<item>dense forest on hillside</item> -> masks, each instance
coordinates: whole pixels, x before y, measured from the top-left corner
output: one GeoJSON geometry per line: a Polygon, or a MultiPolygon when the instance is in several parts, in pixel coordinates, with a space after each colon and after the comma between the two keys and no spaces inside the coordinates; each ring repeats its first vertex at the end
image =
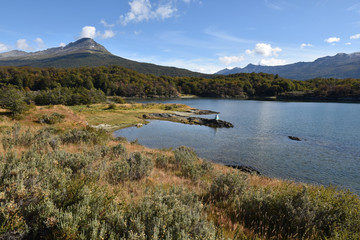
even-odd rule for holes
{"type": "MultiPolygon", "coordinates": [[[[15,67],[0,67],[0,86],[7,86],[11,85],[28,92],[45,91],[47,95],[58,94],[62,91],[67,94],[71,92],[77,94],[77,98],[84,98],[84,95],[100,95],[95,90],[100,90],[106,95],[111,96],[115,95],[125,97],[176,97],[180,94],[190,94],[205,97],[237,97],[244,98],[278,96],[285,98],[347,98],[360,99],[360,79],[316,79],[304,81],[299,81],[282,78],[276,75],[261,73],[242,73],[225,76],[215,76],[211,78],[158,76],[141,74],[125,68],[117,66],[110,67],[86,67],[65,69],[49,68],[15,67]]],[[[79,103],[86,103],[86,100],[74,100],[75,103],[70,101],[66,102],[69,105],[79,103]]],[[[38,96],[38,102],[45,104],[44,96],[41,102],[38,96]]]]}

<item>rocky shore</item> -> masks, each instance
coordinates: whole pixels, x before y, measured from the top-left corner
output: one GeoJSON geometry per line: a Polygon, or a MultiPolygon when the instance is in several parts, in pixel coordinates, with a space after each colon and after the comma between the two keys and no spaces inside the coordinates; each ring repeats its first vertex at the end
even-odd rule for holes
{"type": "MultiPolygon", "coordinates": [[[[167,113],[151,113],[149,114],[144,114],[142,118],[146,119],[165,120],[187,124],[196,125],[201,125],[208,126],[214,128],[232,128],[234,127],[232,123],[221,120],[211,119],[198,117],[188,116],[183,114],[167,113]]],[[[190,113],[193,114],[197,114],[201,115],[210,114],[217,114],[217,112],[214,112],[206,110],[194,110],[190,113]]]]}

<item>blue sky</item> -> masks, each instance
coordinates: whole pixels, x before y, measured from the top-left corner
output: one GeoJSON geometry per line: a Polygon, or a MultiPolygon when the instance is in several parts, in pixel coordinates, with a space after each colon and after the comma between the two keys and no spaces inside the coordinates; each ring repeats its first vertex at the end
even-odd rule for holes
{"type": "Polygon", "coordinates": [[[138,61],[185,68],[195,71],[213,73],[224,68],[243,67],[250,63],[265,65],[279,65],[303,61],[312,61],[317,58],[342,52],[349,53],[360,51],[360,2],[353,0],[245,0],[103,0],[71,1],[27,0],[2,0],[0,19],[0,52],[18,49],[28,51],[36,51],[51,47],[57,47],[74,41],[82,37],[92,37],[115,55],[138,61]]]}

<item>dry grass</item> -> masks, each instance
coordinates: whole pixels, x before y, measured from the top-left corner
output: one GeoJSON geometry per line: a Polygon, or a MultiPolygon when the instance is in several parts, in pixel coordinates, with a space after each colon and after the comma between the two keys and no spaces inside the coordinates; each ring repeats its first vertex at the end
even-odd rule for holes
{"type": "MultiPolygon", "coordinates": [[[[22,127],[22,131],[26,131],[29,127],[34,132],[43,127],[38,121],[39,117],[45,114],[49,115],[55,112],[65,115],[65,121],[51,126],[64,130],[86,126],[87,122],[91,125],[98,123],[115,124],[118,126],[123,126],[136,123],[145,120],[141,119],[141,114],[152,112],[165,112],[165,105],[153,106],[154,105],[146,106],[142,104],[117,104],[116,109],[108,110],[106,104],[99,104],[90,106],[76,106],[69,108],[65,106],[58,106],[36,107],[32,109],[26,114],[22,120],[16,121],[11,119],[7,116],[5,111],[0,109],[0,130],[11,127],[16,123],[20,123],[22,127]]],[[[164,169],[154,167],[150,175],[138,181],[126,181],[116,184],[109,184],[105,176],[101,177],[96,184],[102,188],[107,190],[116,196],[115,201],[119,203],[131,203],[139,201],[147,194],[147,190],[159,188],[168,189],[175,187],[180,187],[185,189],[190,192],[194,192],[203,197],[216,175],[220,173],[238,172],[238,170],[214,163],[213,165],[214,169],[212,173],[208,173],[195,182],[182,176],[179,172],[171,167],[164,169]]],[[[239,232],[245,235],[250,239],[259,239],[253,231],[246,228],[240,224],[232,222],[226,210],[219,208],[214,205],[209,205],[206,211],[211,220],[221,227],[224,236],[232,238],[239,232]]],[[[258,188],[278,190],[290,188],[288,187],[301,189],[303,184],[260,176],[241,173],[248,176],[248,183],[250,188],[258,188]]],[[[139,152],[152,159],[154,163],[157,157],[163,155],[170,157],[174,156],[173,151],[169,150],[152,149],[136,144],[132,144],[128,142],[122,142],[128,154],[135,152],[139,152]]],[[[59,147],[65,151],[73,153],[90,152],[94,146],[85,144],[66,144],[59,147]]],[[[101,164],[102,159],[97,159],[93,164],[93,169],[99,169],[101,164]]],[[[16,147],[14,150],[19,154],[29,149],[24,147],[16,147]]],[[[120,143],[115,141],[109,141],[106,145],[111,147],[120,143]]],[[[0,155],[5,152],[0,144],[0,155]]],[[[181,106],[182,111],[187,111],[187,107],[181,106]]]]}

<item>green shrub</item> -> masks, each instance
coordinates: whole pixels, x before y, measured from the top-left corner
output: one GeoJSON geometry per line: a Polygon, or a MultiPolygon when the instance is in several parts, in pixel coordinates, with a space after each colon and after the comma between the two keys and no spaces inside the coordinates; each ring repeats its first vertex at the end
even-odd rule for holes
{"type": "Polygon", "coordinates": [[[175,161],[174,162],[175,169],[179,169],[181,172],[182,176],[189,178],[194,181],[195,181],[199,180],[201,176],[202,176],[206,173],[199,162],[199,160],[194,150],[188,147],[182,146],[174,150],[175,161]]]}
{"type": "Polygon", "coordinates": [[[128,142],[127,138],[122,136],[119,136],[114,139],[114,140],[118,142],[128,142]]]}
{"type": "Polygon", "coordinates": [[[151,172],[153,167],[153,163],[151,159],[145,156],[139,152],[134,152],[136,153],[131,154],[127,161],[129,165],[130,169],[129,174],[129,179],[132,180],[139,180],[146,176],[149,176],[151,172]]]}
{"type": "Polygon", "coordinates": [[[180,189],[172,189],[169,191],[159,190],[146,197],[137,205],[131,208],[130,213],[127,219],[128,232],[127,237],[130,237],[130,233],[132,233],[140,239],[176,239],[180,240],[185,239],[204,239],[208,240],[215,239],[216,232],[214,226],[206,220],[206,217],[203,213],[203,206],[194,194],[188,193],[180,189]],[[139,236],[145,236],[142,238],[139,236]]]}
{"type": "Polygon", "coordinates": [[[72,173],[76,174],[77,173],[83,170],[91,164],[94,160],[94,158],[93,158],[87,154],[81,153],[69,153],[62,151],[54,151],[56,152],[49,153],[46,157],[55,161],[62,167],[71,169],[72,173]]]}
{"type": "Polygon", "coordinates": [[[122,97],[116,96],[111,99],[111,100],[115,102],[116,103],[121,104],[125,104],[126,102],[122,97]]]}
{"type": "Polygon", "coordinates": [[[114,158],[125,157],[126,155],[126,151],[127,153],[126,149],[123,144],[119,144],[114,146],[113,146],[110,151],[112,157],[114,158]]]}
{"type": "Polygon", "coordinates": [[[153,166],[152,160],[139,152],[135,152],[125,159],[124,157],[112,163],[108,171],[108,178],[110,182],[114,184],[127,180],[139,180],[147,176],[149,176],[152,170],[153,166]]]}
{"type": "Polygon", "coordinates": [[[64,144],[72,143],[75,144],[85,143],[90,144],[101,144],[109,140],[110,138],[110,134],[106,130],[101,128],[97,129],[89,127],[85,127],[87,128],[79,129],[73,129],[67,132],[60,136],[60,138],[64,144]]]}
{"type": "Polygon", "coordinates": [[[110,183],[115,184],[128,180],[129,178],[130,167],[127,161],[123,159],[122,159],[112,162],[107,172],[107,175],[110,183]]]}
{"type": "Polygon", "coordinates": [[[116,104],[112,103],[110,103],[106,109],[107,110],[116,110],[117,107],[116,104]]]}
{"type": "Polygon", "coordinates": [[[301,189],[290,187],[290,188],[274,190],[254,189],[246,191],[230,210],[232,218],[237,221],[241,222],[248,228],[253,229],[260,234],[269,238],[279,237],[286,238],[309,239],[324,239],[328,238],[341,239],[358,239],[360,236],[360,201],[358,196],[336,190],[317,187],[311,190],[305,187],[301,189]]]}
{"type": "Polygon", "coordinates": [[[172,158],[165,155],[162,155],[158,156],[155,160],[155,166],[158,168],[164,169],[168,169],[170,166],[171,161],[172,163],[172,158]]]}
{"type": "Polygon", "coordinates": [[[18,119],[20,118],[22,114],[28,110],[28,106],[26,102],[25,101],[25,94],[24,92],[13,87],[1,87],[0,90],[0,107],[6,109],[10,111],[13,118],[18,119]]]}
{"type": "Polygon", "coordinates": [[[46,114],[41,116],[39,119],[40,124],[41,123],[52,124],[60,123],[64,121],[65,117],[65,115],[58,113],[55,112],[50,115],[50,116],[46,114]]]}
{"type": "Polygon", "coordinates": [[[229,173],[225,174],[221,174],[216,177],[213,182],[209,190],[208,199],[216,204],[217,203],[224,206],[233,204],[232,203],[242,195],[247,186],[247,177],[244,175],[229,173]]]}

